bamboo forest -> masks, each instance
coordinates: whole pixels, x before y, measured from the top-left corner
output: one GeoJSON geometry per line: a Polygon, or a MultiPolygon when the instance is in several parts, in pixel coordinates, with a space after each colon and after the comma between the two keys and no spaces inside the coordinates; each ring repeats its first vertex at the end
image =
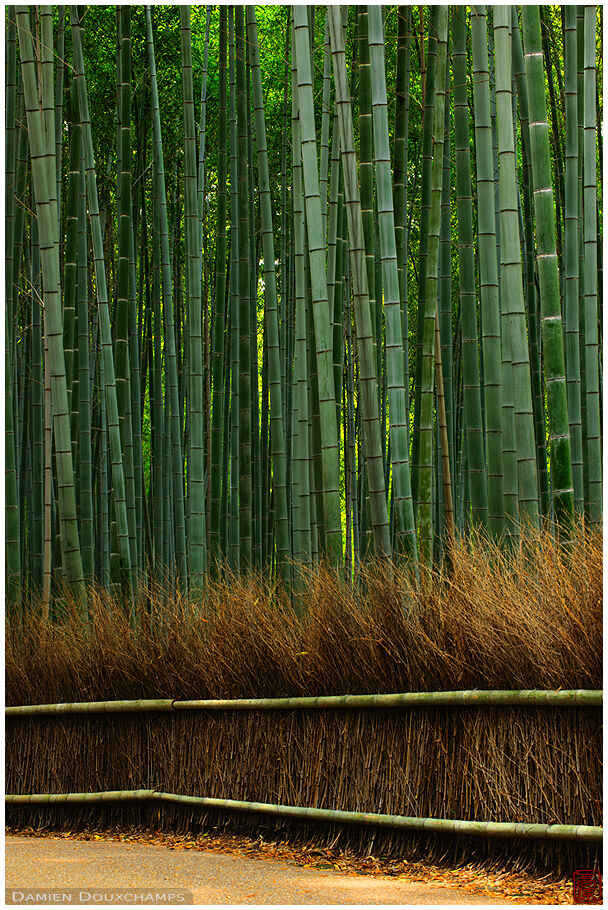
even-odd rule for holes
{"type": "Polygon", "coordinates": [[[50,597],[68,587],[84,605],[91,584],[133,595],[147,578],[165,579],[195,597],[217,572],[263,572],[297,589],[301,568],[323,563],[353,576],[366,559],[407,566],[417,579],[442,562],[449,540],[480,531],[507,548],[525,527],[544,528],[566,539],[579,520],[598,526],[602,516],[601,387],[602,244],[601,9],[593,6],[451,7],[312,6],[176,7],[6,7],[5,373],[6,583],[10,603],[50,597]]]}
{"type": "MultiPolygon", "coordinates": [[[[5,366],[6,816],[17,872],[27,867],[23,835],[61,829],[69,837],[141,837],[204,850],[208,837],[249,836],[244,853],[300,843],[304,866],[319,862],[334,875],[351,849],[357,871],[427,880],[417,861],[535,873],[523,891],[543,904],[571,901],[573,869],[596,883],[602,850],[602,656],[603,6],[179,5],[5,6],[5,366]]],[[[28,837],[43,859],[39,882],[78,865],[50,858],[78,842],[28,837]]],[[[501,877],[479,903],[517,892],[501,877]]]]}

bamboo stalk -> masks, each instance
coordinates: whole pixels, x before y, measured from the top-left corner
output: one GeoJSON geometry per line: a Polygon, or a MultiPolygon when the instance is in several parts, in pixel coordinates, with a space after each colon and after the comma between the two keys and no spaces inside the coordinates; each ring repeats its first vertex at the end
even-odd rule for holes
{"type": "Polygon", "coordinates": [[[411,489],[408,437],[409,415],[407,411],[400,295],[392,180],[391,179],[384,48],[385,44],[380,7],[370,6],[367,13],[369,50],[372,77],[371,86],[371,106],[373,114],[373,147],[375,162],[380,254],[382,259],[382,283],[384,291],[386,354],[390,423],[390,437],[393,480],[393,505],[395,512],[397,551],[406,554],[415,566],[417,557],[415,525],[411,489]]]}
{"type": "Polygon", "coordinates": [[[473,235],[473,219],[471,185],[470,134],[467,82],[467,54],[466,7],[455,5],[452,18],[453,46],[453,85],[455,111],[456,185],[458,228],[458,261],[460,305],[461,309],[464,417],[473,523],[488,526],[488,511],[487,472],[485,459],[479,369],[478,334],[473,235]]]}
{"type": "MultiPolygon", "coordinates": [[[[494,35],[496,51],[496,93],[500,175],[501,271],[501,308],[504,320],[504,327],[510,346],[515,412],[520,518],[529,520],[532,525],[539,525],[538,483],[528,343],[526,333],[519,224],[517,220],[517,195],[515,145],[513,130],[511,51],[511,8],[496,6],[494,10],[494,35]]],[[[503,376],[503,385],[507,384],[509,378],[503,376]]]]}
{"type": "Polygon", "coordinates": [[[146,699],[11,706],[5,708],[5,717],[80,714],[97,714],[194,710],[267,710],[368,708],[398,708],[440,706],[520,706],[543,707],[601,706],[603,702],[603,690],[571,689],[553,690],[461,690],[437,692],[391,693],[355,695],[305,696],[278,698],[205,699],[182,700],[168,699],[146,699]]]}
{"type": "Polygon", "coordinates": [[[131,569],[125,484],[120,434],[110,316],[109,311],[102,227],[99,206],[91,124],[84,67],[82,29],[76,8],[71,6],[70,11],[79,111],[83,131],[82,136],[84,144],[88,207],[91,229],[98,310],[106,411],[107,431],[110,443],[113,497],[120,556],[127,583],[131,587],[131,569]]]}
{"type": "Polygon", "coordinates": [[[291,555],[288,528],[285,465],[285,450],[277,301],[272,215],[272,203],[267,151],[266,132],[256,18],[254,7],[247,7],[248,37],[252,59],[253,90],[261,207],[264,268],[264,279],[266,307],[265,312],[271,417],[271,437],[275,523],[277,538],[277,563],[280,573],[286,581],[290,578],[291,571],[288,561],[291,555]]]}
{"type": "Polygon", "coordinates": [[[153,790],[129,790],[92,793],[5,795],[6,805],[16,807],[32,805],[44,805],[144,801],[159,801],[180,805],[219,809],[334,823],[348,823],[462,836],[499,837],[535,839],[571,840],[579,842],[601,842],[603,838],[603,828],[598,826],[520,823],[456,820],[414,817],[376,813],[368,813],[214,798],[189,796],[153,790]]]}
{"type": "Polygon", "coordinates": [[[582,514],[584,508],[580,365],[579,350],[579,286],[582,278],[579,274],[579,226],[578,169],[579,155],[578,128],[578,103],[576,85],[577,62],[576,9],[573,5],[565,8],[565,132],[566,136],[565,161],[564,275],[565,347],[568,411],[571,446],[574,504],[578,513],[582,514]]]}
{"type": "Polygon", "coordinates": [[[574,510],[572,473],[561,312],[560,307],[560,291],[553,194],[551,180],[551,163],[545,95],[545,77],[541,49],[540,15],[538,6],[528,6],[523,11],[526,76],[530,117],[529,135],[533,172],[534,203],[537,240],[537,266],[540,291],[544,375],[549,428],[551,463],[551,481],[556,522],[563,527],[571,524],[574,510]]]}
{"type": "Polygon", "coordinates": [[[306,8],[294,5],[294,47],[295,53],[302,156],[302,176],[306,227],[308,239],[310,276],[318,382],[321,445],[323,519],[328,558],[337,565],[342,561],[342,550],[339,475],[339,443],[336,417],[333,356],[333,335],[330,324],[326,275],[326,243],[322,233],[321,200],[318,175],[312,76],[310,62],[310,38],[306,8]]]}
{"type": "MultiPolygon", "coordinates": [[[[85,608],[86,602],[77,520],[69,413],[63,344],[57,216],[54,123],[52,138],[47,135],[44,114],[50,109],[54,112],[51,81],[51,99],[43,84],[39,87],[36,80],[36,65],[29,27],[29,14],[26,7],[20,6],[17,10],[20,48],[38,223],[45,304],[45,335],[48,340],[50,376],[52,390],[59,500],[60,535],[65,559],[64,568],[77,598],[85,608]],[[40,110],[38,93],[41,86],[44,93],[42,110],[40,110]]],[[[42,60],[52,56],[52,47],[44,47],[42,60]]]]}
{"type": "Polygon", "coordinates": [[[431,501],[433,433],[433,394],[435,327],[438,301],[439,236],[440,226],[440,211],[442,187],[446,63],[448,28],[448,7],[438,6],[437,14],[438,49],[434,109],[433,138],[433,161],[431,175],[430,206],[428,226],[428,259],[426,268],[425,299],[424,305],[421,383],[420,398],[418,516],[420,563],[428,568],[431,568],[433,548],[433,531],[431,501]]]}
{"type": "Polygon", "coordinates": [[[188,536],[190,581],[194,589],[200,589],[206,568],[205,488],[204,475],[202,327],[201,302],[201,226],[198,209],[198,196],[192,60],[192,40],[190,20],[190,6],[181,6],[180,11],[184,124],[184,216],[186,239],[186,257],[188,300],[188,420],[189,432],[187,506],[189,518],[188,536]]]}
{"type": "Polygon", "coordinates": [[[345,53],[340,8],[329,8],[331,42],[334,67],[336,102],[340,125],[342,165],[344,175],[345,201],[349,231],[350,262],[352,271],[356,329],[360,360],[361,403],[365,433],[365,454],[375,549],[378,556],[388,557],[392,556],[385,489],[378,406],[376,363],[373,342],[373,328],[365,258],[365,248],[362,211],[356,172],[351,101],[347,83],[345,53]]]}

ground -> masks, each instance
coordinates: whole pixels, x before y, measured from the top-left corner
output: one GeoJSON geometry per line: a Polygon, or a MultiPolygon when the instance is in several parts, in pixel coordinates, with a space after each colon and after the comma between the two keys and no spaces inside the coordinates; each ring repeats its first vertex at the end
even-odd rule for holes
{"type": "MultiPolygon", "coordinates": [[[[254,839],[232,836],[188,838],[157,833],[142,834],[128,831],[48,834],[21,830],[6,833],[6,889],[92,889],[143,888],[168,891],[182,888],[192,893],[194,903],[231,904],[553,904],[572,903],[571,882],[552,882],[528,876],[484,871],[473,867],[447,869],[420,863],[384,862],[372,857],[362,858],[340,850],[301,848],[254,839]]],[[[9,890],[6,903],[12,902],[9,890]]]]}

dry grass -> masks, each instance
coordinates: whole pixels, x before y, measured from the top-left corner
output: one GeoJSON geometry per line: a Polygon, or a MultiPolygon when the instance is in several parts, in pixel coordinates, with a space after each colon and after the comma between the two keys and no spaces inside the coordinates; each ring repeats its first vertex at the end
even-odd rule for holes
{"type": "MultiPolygon", "coordinates": [[[[166,587],[145,590],[135,607],[135,621],[118,601],[97,589],[90,592],[87,625],[66,601],[62,622],[47,624],[32,609],[21,623],[7,623],[6,704],[145,697],[247,697],[486,688],[602,688],[602,535],[580,529],[567,551],[546,534],[529,534],[518,549],[506,556],[486,540],[452,546],[449,572],[438,573],[418,590],[405,573],[371,565],[362,570],[354,589],[333,572],[318,567],[303,578],[299,617],[284,594],[261,577],[236,578],[227,573],[207,586],[201,602],[194,603],[166,587]]],[[[272,713],[12,720],[8,732],[6,783],[8,792],[47,792],[148,787],[191,794],[439,817],[601,824],[601,713],[599,709],[437,708],[404,710],[272,713]]],[[[297,837],[336,838],[367,850],[371,842],[386,851],[426,857],[492,855],[569,872],[571,864],[597,860],[591,848],[535,844],[458,841],[307,826],[298,830],[297,837]]],[[[161,809],[161,823],[174,828],[219,824],[217,814],[180,813],[170,807],[161,809]]],[[[108,824],[133,819],[149,825],[159,809],[103,809],[108,824]]],[[[48,813],[18,811],[25,822],[49,823],[48,813]]],[[[238,819],[239,829],[265,828],[269,821],[238,819]]],[[[54,813],[53,823],[74,825],[74,809],[71,815],[54,813]]],[[[91,815],[88,809],[77,814],[83,823],[91,815]]]]}

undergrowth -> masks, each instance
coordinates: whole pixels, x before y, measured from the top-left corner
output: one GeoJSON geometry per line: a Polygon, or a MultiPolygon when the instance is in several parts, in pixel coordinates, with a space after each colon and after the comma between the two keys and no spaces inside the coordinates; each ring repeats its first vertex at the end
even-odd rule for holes
{"type": "Polygon", "coordinates": [[[128,605],[98,586],[88,589],[88,621],[84,623],[77,604],[64,597],[59,621],[47,622],[33,603],[22,615],[9,614],[6,642],[6,704],[137,697],[249,697],[443,690],[459,688],[601,688],[602,675],[602,562],[601,533],[580,528],[566,549],[549,534],[529,532],[516,549],[506,552],[486,539],[453,543],[447,569],[435,572],[425,584],[415,584],[407,571],[371,562],[360,569],[354,586],[323,566],[303,571],[294,608],[287,594],[259,573],[236,576],[224,569],[216,580],[209,580],[201,597],[195,599],[166,584],[141,586],[136,602],[128,605]]]}
{"type": "MultiPolygon", "coordinates": [[[[295,600],[261,574],[236,577],[224,569],[195,600],[164,584],[141,586],[136,601],[127,603],[97,587],[89,589],[87,622],[69,597],[54,607],[62,613],[54,622],[45,621],[35,603],[7,619],[6,696],[7,705],[130,698],[222,698],[448,690],[467,688],[602,688],[602,553],[600,532],[578,528],[569,546],[559,545],[548,533],[531,533],[507,553],[483,538],[453,544],[445,568],[417,586],[406,571],[373,562],[361,568],[353,586],[324,566],[302,572],[295,600]]],[[[8,793],[86,792],[144,788],[191,795],[435,818],[599,825],[602,817],[601,708],[454,706],[374,710],[198,712],[21,718],[8,718],[5,780],[8,793]]],[[[231,830],[316,844],[339,843],[362,853],[457,863],[478,860],[569,875],[576,868],[590,868],[600,861],[596,845],[443,837],[232,815],[171,806],[145,808],[125,804],[109,807],[7,809],[8,823],[75,830],[88,825],[130,825],[181,832],[231,830]]]]}

